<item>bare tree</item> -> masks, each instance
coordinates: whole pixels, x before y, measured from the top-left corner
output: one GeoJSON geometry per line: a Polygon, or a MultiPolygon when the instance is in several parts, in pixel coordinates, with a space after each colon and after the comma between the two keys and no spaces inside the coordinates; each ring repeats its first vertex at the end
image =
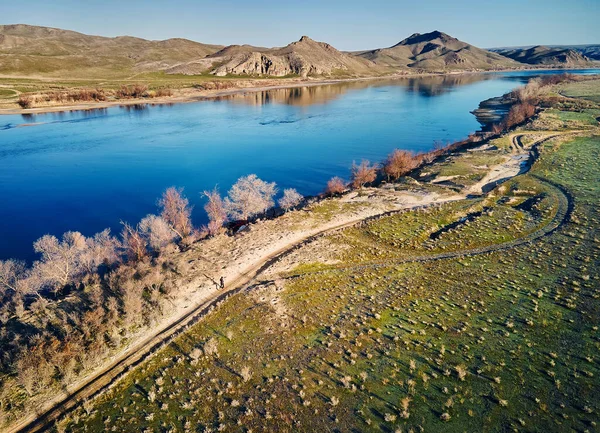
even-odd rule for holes
{"type": "Polygon", "coordinates": [[[229,191],[225,203],[229,216],[233,219],[239,219],[246,220],[265,211],[274,205],[273,197],[277,191],[275,183],[268,183],[260,179],[256,175],[253,174],[239,178],[229,191]]]}
{"type": "Polygon", "coordinates": [[[23,262],[10,259],[5,261],[0,261],[0,295],[9,291],[16,293],[22,291],[22,282],[26,277],[27,269],[24,262],[23,262]]]}
{"type": "Polygon", "coordinates": [[[284,190],[284,194],[282,198],[278,202],[279,206],[287,212],[289,210],[299,205],[302,201],[305,198],[300,194],[293,188],[289,188],[284,190]]]}
{"type": "Polygon", "coordinates": [[[372,182],[376,179],[377,173],[377,165],[371,165],[368,160],[362,160],[360,164],[357,164],[353,162],[351,170],[351,180],[353,188],[361,188],[365,185],[372,182]]]}
{"type": "Polygon", "coordinates": [[[387,157],[384,165],[383,170],[389,180],[396,180],[409,172],[417,166],[415,157],[413,153],[408,151],[396,149],[387,157]]]}
{"type": "Polygon", "coordinates": [[[342,178],[336,176],[330,179],[327,184],[326,191],[325,189],[326,194],[330,195],[334,195],[343,193],[346,189],[346,184],[342,178]]]}
{"type": "Polygon", "coordinates": [[[34,263],[34,271],[39,277],[42,284],[53,288],[55,292],[59,289],[69,284],[81,273],[82,269],[79,259],[80,254],[86,249],[86,239],[80,232],[67,232],[63,234],[62,241],[51,235],[46,235],[39,239],[34,244],[34,250],[41,255],[41,260],[34,263]]]}
{"type": "Polygon", "coordinates": [[[159,201],[159,205],[162,209],[161,215],[164,220],[168,223],[170,227],[181,240],[184,241],[193,234],[193,228],[191,218],[192,207],[190,207],[188,199],[183,196],[183,189],[181,188],[170,187],[164,192],[162,197],[159,201]]]}
{"type": "Polygon", "coordinates": [[[203,195],[207,197],[208,201],[204,207],[209,219],[209,223],[207,228],[209,235],[216,235],[221,231],[224,224],[227,220],[227,210],[225,204],[218,191],[217,186],[211,191],[204,191],[203,195]]]}
{"type": "Polygon", "coordinates": [[[122,239],[122,245],[125,250],[127,256],[130,260],[141,261],[147,254],[147,241],[140,231],[138,226],[134,227],[128,224],[122,222],[123,228],[121,235],[122,239]]]}
{"type": "Polygon", "coordinates": [[[174,232],[163,218],[155,215],[148,215],[139,222],[139,232],[145,237],[150,248],[156,252],[159,253],[174,241],[176,236],[174,232]]]}
{"type": "Polygon", "coordinates": [[[110,229],[106,229],[91,237],[86,239],[86,249],[83,250],[80,255],[79,260],[82,267],[86,273],[91,274],[95,273],[102,264],[111,265],[118,261],[118,255],[119,241],[110,235],[110,229]]]}

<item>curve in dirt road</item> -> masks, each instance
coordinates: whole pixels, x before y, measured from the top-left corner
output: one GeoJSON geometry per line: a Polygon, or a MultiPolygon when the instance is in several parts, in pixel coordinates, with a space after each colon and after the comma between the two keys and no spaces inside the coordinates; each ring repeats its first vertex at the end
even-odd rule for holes
{"type": "Polygon", "coordinates": [[[549,235],[553,233],[568,221],[573,210],[573,200],[569,192],[563,189],[561,186],[547,180],[534,176],[540,181],[549,186],[556,191],[559,202],[557,212],[551,221],[543,227],[524,237],[503,243],[477,248],[430,255],[373,261],[356,265],[332,266],[331,268],[315,271],[289,275],[277,279],[292,279],[308,275],[315,275],[338,271],[359,270],[397,265],[411,263],[420,263],[455,258],[467,257],[485,254],[500,251],[509,250],[523,245],[530,244],[541,238],[549,235]]]}

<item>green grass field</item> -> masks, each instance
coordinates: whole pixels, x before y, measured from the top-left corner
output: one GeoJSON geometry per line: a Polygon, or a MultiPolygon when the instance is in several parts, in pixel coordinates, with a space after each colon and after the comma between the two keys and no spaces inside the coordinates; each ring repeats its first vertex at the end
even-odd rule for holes
{"type": "Polygon", "coordinates": [[[598,95],[598,84],[597,80],[588,81],[567,83],[560,85],[558,91],[561,94],[568,97],[576,98],[580,98],[592,101],[600,104],[600,95],[598,95]]]}
{"type": "Polygon", "coordinates": [[[15,90],[9,89],[0,88],[0,99],[8,99],[13,98],[17,96],[17,92],[15,90]]]}

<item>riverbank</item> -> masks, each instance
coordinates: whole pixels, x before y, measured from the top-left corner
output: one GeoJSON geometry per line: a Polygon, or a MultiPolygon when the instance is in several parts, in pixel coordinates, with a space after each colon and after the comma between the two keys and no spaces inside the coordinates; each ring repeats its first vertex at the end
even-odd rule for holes
{"type": "MultiPolygon", "coordinates": [[[[428,77],[451,76],[474,74],[478,72],[453,72],[447,74],[425,73],[412,73],[383,76],[332,79],[309,78],[305,79],[298,78],[260,79],[245,79],[221,81],[200,81],[197,86],[223,86],[229,88],[223,89],[206,89],[190,87],[169,89],[173,91],[173,96],[157,97],[151,98],[145,97],[104,101],[87,102],[83,101],[66,104],[50,104],[43,106],[28,108],[10,107],[4,109],[0,103],[0,115],[23,114],[39,114],[56,112],[99,109],[120,106],[181,104],[198,102],[223,97],[273,90],[289,89],[351,83],[382,81],[390,81],[413,78],[428,77]]],[[[131,84],[135,81],[124,82],[124,85],[131,84]]],[[[189,77],[191,81],[195,77],[189,77]]]]}
{"type": "MultiPolygon", "coordinates": [[[[81,101],[64,104],[49,102],[45,102],[41,105],[30,108],[20,108],[17,104],[17,97],[22,93],[3,83],[3,80],[27,80],[27,77],[18,77],[0,76],[0,89],[12,90],[16,92],[15,97],[11,98],[0,99],[0,115],[29,114],[39,114],[57,112],[100,109],[118,106],[153,105],[161,105],[191,103],[218,98],[272,90],[290,89],[306,87],[311,87],[349,83],[395,81],[409,79],[433,77],[456,77],[483,74],[503,73],[507,72],[552,71],[559,73],[568,72],[568,69],[534,68],[521,68],[492,71],[454,71],[443,73],[422,73],[412,72],[400,73],[384,76],[377,76],[333,79],[327,78],[277,78],[212,80],[207,81],[206,77],[202,77],[197,84],[191,84],[194,80],[193,76],[187,77],[186,86],[179,88],[170,84],[178,81],[165,81],[165,88],[171,92],[172,96],[141,97],[100,101],[81,101]],[[215,89],[202,89],[208,87],[215,86],[215,89]]],[[[107,85],[107,81],[99,81],[95,84],[90,82],[85,86],[67,87],[60,81],[39,78],[45,87],[51,87],[64,91],[71,89],[102,87],[107,85]]],[[[145,82],[142,78],[109,83],[110,87],[115,88],[120,85],[132,85],[138,82],[145,82]]],[[[153,86],[160,87],[162,80],[153,82],[153,86]]],[[[44,95],[42,91],[30,95],[44,95]]]]}

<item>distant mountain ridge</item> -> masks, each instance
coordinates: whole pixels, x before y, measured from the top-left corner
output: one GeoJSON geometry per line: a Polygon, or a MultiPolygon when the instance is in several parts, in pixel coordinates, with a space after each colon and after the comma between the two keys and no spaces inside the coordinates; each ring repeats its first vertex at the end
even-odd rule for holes
{"type": "MultiPolygon", "coordinates": [[[[580,45],[542,45],[545,47],[552,49],[565,49],[572,50],[593,61],[600,61],[600,44],[582,44],[580,45]]],[[[499,53],[504,51],[519,50],[527,50],[541,45],[532,45],[530,46],[497,47],[488,49],[491,51],[499,53]]]]}
{"type": "Polygon", "coordinates": [[[589,58],[574,49],[568,48],[562,48],[542,46],[534,46],[529,48],[518,48],[494,49],[494,52],[522,63],[533,65],[542,65],[551,66],[555,65],[568,66],[589,66],[591,62],[589,58]]]}
{"type": "Polygon", "coordinates": [[[18,24],[14,25],[0,25],[0,74],[16,76],[40,76],[54,78],[123,78],[146,72],[163,72],[169,74],[211,74],[217,76],[297,76],[352,77],[382,75],[411,71],[437,72],[515,69],[537,66],[590,66],[589,57],[600,56],[600,46],[588,46],[589,58],[574,48],[535,48],[534,52],[498,49],[494,52],[476,47],[439,31],[422,34],[416,33],[390,47],[358,52],[342,52],[324,42],[318,42],[306,36],[284,47],[269,48],[246,45],[218,45],[204,44],[181,38],[154,41],[128,36],[113,37],[92,36],[72,31],[46,27],[18,24]]]}

